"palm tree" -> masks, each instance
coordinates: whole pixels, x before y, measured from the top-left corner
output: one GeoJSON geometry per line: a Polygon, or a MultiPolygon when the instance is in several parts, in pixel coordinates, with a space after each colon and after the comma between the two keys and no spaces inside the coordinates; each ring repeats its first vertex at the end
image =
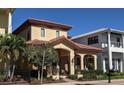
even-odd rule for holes
{"type": "Polygon", "coordinates": [[[9,65],[8,66],[9,72],[10,74],[10,69],[12,66],[12,70],[10,76],[10,80],[14,79],[13,78],[16,65],[16,63],[18,59],[22,54],[23,53],[25,52],[26,47],[25,40],[21,37],[13,35],[9,34],[11,35],[6,35],[1,38],[0,43],[0,47],[1,45],[0,49],[1,53],[6,56],[6,57],[8,60],[9,65]]]}

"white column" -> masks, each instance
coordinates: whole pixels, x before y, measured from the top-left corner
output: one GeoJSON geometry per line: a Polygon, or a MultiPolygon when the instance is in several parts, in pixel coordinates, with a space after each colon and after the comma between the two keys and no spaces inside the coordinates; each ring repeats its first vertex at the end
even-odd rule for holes
{"type": "Polygon", "coordinates": [[[80,69],[83,70],[85,69],[84,64],[84,58],[85,54],[78,54],[80,57],[80,69]]]}
{"type": "Polygon", "coordinates": [[[112,54],[111,47],[111,43],[110,34],[111,34],[109,30],[108,33],[108,57],[109,65],[109,69],[110,69],[114,68],[112,66],[112,54]]]}
{"type": "Polygon", "coordinates": [[[114,68],[117,69],[117,64],[116,59],[114,59],[112,60],[114,64],[114,68]]]}
{"type": "Polygon", "coordinates": [[[74,63],[74,51],[70,51],[70,75],[74,75],[75,74],[74,63]]]}
{"type": "Polygon", "coordinates": [[[117,59],[116,58],[116,62],[117,66],[116,64],[117,68],[117,70],[119,70],[119,66],[118,62],[119,63],[117,59]]]}
{"type": "Polygon", "coordinates": [[[94,69],[97,70],[97,55],[94,55],[94,69]]]}
{"type": "Polygon", "coordinates": [[[10,11],[8,13],[8,33],[7,31],[8,34],[12,33],[12,15],[10,11]]]}
{"type": "Polygon", "coordinates": [[[124,34],[122,34],[122,46],[124,49],[124,34]]]}
{"type": "Polygon", "coordinates": [[[120,65],[120,72],[123,72],[123,60],[121,58],[120,65]]]}
{"type": "MultiPolygon", "coordinates": [[[[123,51],[121,63],[121,70],[123,73],[124,63],[124,51],[123,51]]],[[[124,48],[124,34],[122,34],[122,40],[123,50],[124,48]]]]}
{"type": "Polygon", "coordinates": [[[103,72],[107,72],[106,71],[105,59],[103,59],[103,72]]]}
{"type": "Polygon", "coordinates": [[[81,54],[80,57],[80,64],[81,70],[84,70],[84,54],[81,54]]]}

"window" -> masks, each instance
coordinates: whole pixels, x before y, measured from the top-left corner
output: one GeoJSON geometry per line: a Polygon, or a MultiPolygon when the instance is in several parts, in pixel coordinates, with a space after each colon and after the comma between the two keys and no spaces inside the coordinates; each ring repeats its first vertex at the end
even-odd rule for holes
{"type": "Polygon", "coordinates": [[[117,42],[120,42],[120,38],[117,38],[117,42]]]}
{"type": "Polygon", "coordinates": [[[43,28],[41,28],[41,37],[45,37],[45,29],[43,28]]]}
{"type": "Polygon", "coordinates": [[[98,36],[96,36],[88,38],[88,45],[93,44],[99,43],[98,42],[98,36]]]}
{"type": "Polygon", "coordinates": [[[56,31],[56,36],[57,38],[60,37],[60,31],[56,31]]]}

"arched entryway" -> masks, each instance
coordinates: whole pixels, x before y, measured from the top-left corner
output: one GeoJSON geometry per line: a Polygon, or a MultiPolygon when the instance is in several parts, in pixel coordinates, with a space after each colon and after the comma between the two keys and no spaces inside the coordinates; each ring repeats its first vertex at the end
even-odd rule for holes
{"type": "Polygon", "coordinates": [[[58,53],[59,57],[59,71],[60,75],[68,75],[70,72],[69,73],[70,69],[70,65],[69,67],[70,59],[70,51],[63,49],[56,49],[58,53]]]}
{"type": "Polygon", "coordinates": [[[94,70],[95,66],[94,62],[95,60],[94,61],[94,56],[88,54],[84,56],[84,64],[85,70],[94,70]]]}

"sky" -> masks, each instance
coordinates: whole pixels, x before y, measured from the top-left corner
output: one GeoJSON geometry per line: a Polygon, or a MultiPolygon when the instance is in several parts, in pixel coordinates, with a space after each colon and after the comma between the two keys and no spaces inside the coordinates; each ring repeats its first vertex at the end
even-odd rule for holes
{"type": "Polygon", "coordinates": [[[13,27],[13,31],[18,27],[25,21],[29,18],[33,18],[46,20],[56,22],[65,24],[73,26],[72,27],[72,28],[68,33],[69,35],[74,36],[78,35],[92,31],[102,28],[111,28],[120,30],[124,31],[124,9],[117,9],[97,8],[17,8],[13,14],[12,22],[13,27]]]}

